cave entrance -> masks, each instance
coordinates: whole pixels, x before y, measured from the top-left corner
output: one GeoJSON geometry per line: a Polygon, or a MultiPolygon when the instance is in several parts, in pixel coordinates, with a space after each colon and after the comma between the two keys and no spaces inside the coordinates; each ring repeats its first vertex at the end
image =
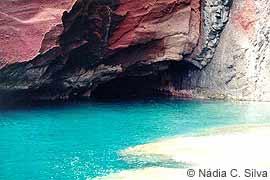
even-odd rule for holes
{"type": "Polygon", "coordinates": [[[92,92],[91,96],[98,99],[111,98],[127,98],[146,97],[157,96],[157,92],[155,92],[156,90],[160,85],[160,77],[157,75],[150,75],[152,76],[140,77],[124,77],[115,79],[108,82],[100,85],[92,92]]]}
{"type": "MultiPolygon", "coordinates": [[[[92,92],[91,96],[98,99],[117,98],[129,98],[154,97],[168,95],[168,93],[163,93],[162,89],[165,89],[169,87],[172,87],[179,90],[184,89],[188,89],[192,88],[190,83],[191,79],[189,72],[194,70],[197,68],[193,64],[184,61],[178,62],[173,61],[168,63],[168,68],[164,70],[158,70],[151,73],[147,76],[132,76],[128,74],[124,76],[114,79],[106,83],[100,85],[92,92]]],[[[159,69],[155,67],[154,69],[159,69]]],[[[164,64],[161,65],[164,66],[164,64]]]]}

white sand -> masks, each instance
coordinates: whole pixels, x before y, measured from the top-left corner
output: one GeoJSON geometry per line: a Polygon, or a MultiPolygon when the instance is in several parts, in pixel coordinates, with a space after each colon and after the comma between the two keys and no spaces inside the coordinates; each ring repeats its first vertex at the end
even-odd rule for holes
{"type": "MultiPolygon", "coordinates": [[[[182,136],[147,144],[129,148],[119,153],[126,158],[138,157],[143,160],[151,161],[151,155],[155,158],[159,157],[162,159],[169,159],[172,161],[190,164],[188,168],[201,168],[224,169],[237,168],[241,169],[250,168],[265,169],[270,167],[270,147],[269,143],[270,139],[270,126],[243,126],[239,127],[230,127],[219,129],[214,129],[206,131],[200,135],[187,137],[182,136]]],[[[182,179],[189,179],[186,175],[186,169],[162,168],[148,168],[135,170],[123,171],[119,173],[113,174],[106,177],[97,178],[97,180],[104,179],[143,180],[172,180],[181,178],[182,179]]]]}

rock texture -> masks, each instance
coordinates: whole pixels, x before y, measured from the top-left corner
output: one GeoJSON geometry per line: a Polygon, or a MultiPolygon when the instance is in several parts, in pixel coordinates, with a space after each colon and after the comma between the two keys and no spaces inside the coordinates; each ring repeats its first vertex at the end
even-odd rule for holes
{"type": "MultiPolygon", "coordinates": [[[[270,6],[269,1],[263,0],[234,0],[231,7],[228,21],[224,29],[223,29],[215,40],[219,40],[213,51],[209,50],[203,51],[200,53],[211,53],[210,59],[206,58],[203,58],[202,62],[206,61],[206,66],[200,70],[192,68],[186,68],[180,76],[175,70],[170,73],[168,78],[171,83],[170,92],[180,92],[184,89],[192,91],[192,96],[198,98],[212,98],[238,100],[259,101],[270,101],[270,50],[269,46],[270,26],[270,21],[268,17],[270,16],[270,6]],[[216,52],[213,54],[210,52],[216,52]]],[[[208,26],[204,25],[206,30],[214,26],[212,25],[208,26]]],[[[209,0],[208,2],[213,2],[209,0]]]]}
{"type": "Polygon", "coordinates": [[[206,0],[202,3],[204,3],[203,10],[203,25],[204,35],[200,36],[203,38],[202,49],[200,53],[194,58],[195,61],[199,61],[199,65],[198,66],[204,67],[213,59],[216,49],[217,46],[219,42],[221,34],[227,23],[229,19],[230,9],[232,4],[232,0],[206,0]]]}
{"type": "Polygon", "coordinates": [[[122,0],[119,8],[114,12],[120,16],[125,17],[123,21],[112,35],[109,42],[109,50],[116,51],[139,44],[145,44],[157,40],[161,49],[156,49],[157,53],[151,53],[155,56],[152,57],[155,61],[172,60],[180,61],[187,54],[191,54],[198,42],[200,23],[200,4],[199,0],[161,0],[157,1],[149,0],[140,0],[133,2],[126,0],[122,0]]]}
{"type": "Polygon", "coordinates": [[[220,39],[220,43],[217,48],[216,52],[212,61],[203,71],[198,73],[197,87],[210,97],[226,98],[238,100],[266,101],[270,101],[270,21],[270,1],[266,0],[234,0],[229,21],[222,34],[220,39]]]}
{"type": "MultiPolygon", "coordinates": [[[[39,51],[39,55],[29,62],[17,63],[5,67],[0,70],[0,99],[5,101],[15,99],[20,101],[31,100],[45,100],[76,99],[94,97],[113,97],[147,95],[169,95],[189,98],[193,97],[247,100],[270,101],[270,50],[269,46],[270,24],[270,5],[268,0],[139,0],[135,1],[127,0],[77,0],[69,12],[64,12],[61,24],[56,25],[55,21],[43,19],[50,16],[36,15],[30,20],[32,27],[43,27],[49,22],[54,25],[46,34],[31,37],[24,34],[15,34],[13,42],[8,33],[13,31],[3,31],[8,27],[18,27],[27,31],[33,28],[23,28],[28,20],[21,20],[23,25],[13,24],[17,17],[11,21],[7,21],[8,17],[5,12],[0,14],[10,26],[0,25],[1,39],[0,44],[6,44],[0,53],[0,60],[2,64],[23,61],[30,59],[39,51]],[[31,42],[35,41],[33,45],[26,48],[17,47],[11,44],[17,42],[31,42]],[[37,26],[33,22],[42,23],[37,26]]],[[[11,7],[9,2],[1,2],[0,7],[11,13],[6,7],[11,7]]],[[[13,14],[19,13],[15,10],[13,14]]],[[[22,3],[27,1],[17,1],[22,3]]]]}
{"type": "Polygon", "coordinates": [[[62,18],[64,24],[53,27],[46,35],[44,39],[38,56],[31,61],[23,63],[15,64],[3,68],[0,73],[0,83],[1,93],[5,92],[11,95],[17,95],[18,98],[55,100],[60,99],[64,99],[81,98],[93,96],[105,96],[112,93],[117,95],[126,94],[132,95],[142,88],[138,84],[145,86],[143,91],[147,91],[148,88],[153,89],[154,86],[160,86],[160,80],[159,73],[168,70],[172,62],[179,62],[185,59],[186,56],[191,56],[199,41],[200,35],[200,0],[139,0],[135,1],[125,0],[78,0],[74,5],[70,12],[65,12],[62,18]],[[132,88],[135,92],[128,90],[132,88]]]}
{"type": "Polygon", "coordinates": [[[41,43],[45,33],[49,31],[53,26],[61,22],[62,13],[67,9],[71,8],[74,0],[64,0],[60,1],[50,0],[2,0],[0,3],[0,46],[1,44],[0,53],[0,67],[10,63],[26,61],[33,59],[38,53],[41,46],[41,43]]]}

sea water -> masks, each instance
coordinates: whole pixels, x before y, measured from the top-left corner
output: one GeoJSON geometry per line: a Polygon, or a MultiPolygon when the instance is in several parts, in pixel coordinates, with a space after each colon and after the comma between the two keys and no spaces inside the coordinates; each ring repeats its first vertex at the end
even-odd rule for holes
{"type": "MultiPolygon", "coordinates": [[[[138,162],[129,163],[124,161],[119,154],[119,151],[129,147],[150,142],[162,138],[178,135],[189,134],[202,129],[238,124],[268,124],[270,121],[270,107],[268,103],[237,102],[185,100],[162,98],[157,99],[113,101],[99,102],[75,103],[63,105],[50,105],[34,107],[0,110],[0,180],[84,180],[105,175],[127,169],[138,168],[151,165],[146,163],[138,162]]],[[[159,166],[158,163],[153,166],[159,166]]]]}

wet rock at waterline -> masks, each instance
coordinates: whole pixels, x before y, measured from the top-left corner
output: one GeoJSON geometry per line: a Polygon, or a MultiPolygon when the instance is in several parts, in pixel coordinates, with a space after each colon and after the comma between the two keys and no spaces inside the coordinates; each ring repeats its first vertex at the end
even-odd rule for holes
{"type": "MultiPolygon", "coordinates": [[[[60,4],[61,13],[74,3],[72,9],[64,12],[62,16],[62,22],[55,21],[51,24],[50,29],[44,29],[38,39],[24,38],[24,44],[31,45],[24,48],[18,43],[13,42],[22,35],[14,33],[14,41],[0,39],[2,47],[0,53],[1,63],[0,78],[1,100],[15,96],[18,101],[31,100],[64,100],[96,97],[100,98],[161,95],[178,96],[188,98],[227,98],[239,100],[258,100],[263,101],[270,100],[269,71],[269,18],[264,18],[269,16],[268,0],[221,0],[217,1],[209,0],[149,0],[145,1],[105,0],[79,1],[60,4]],[[15,62],[27,61],[22,63],[15,62]],[[38,53],[37,57],[33,58],[38,53]]],[[[25,8],[23,14],[32,17],[31,23],[36,23],[34,27],[43,27],[51,16],[42,11],[34,16],[31,8],[25,8]]],[[[24,21],[13,23],[17,18],[16,13],[12,14],[11,21],[7,10],[6,14],[1,14],[5,22],[9,22],[9,28],[26,27],[31,29],[24,21]]],[[[11,2],[1,2],[0,8],[13,6],[11,2]]],[[[1,31],[1,37],[7,37],[8,31],[1,31]]],[[[14,8],[19,4],[14,2],[14,8]]]]}

